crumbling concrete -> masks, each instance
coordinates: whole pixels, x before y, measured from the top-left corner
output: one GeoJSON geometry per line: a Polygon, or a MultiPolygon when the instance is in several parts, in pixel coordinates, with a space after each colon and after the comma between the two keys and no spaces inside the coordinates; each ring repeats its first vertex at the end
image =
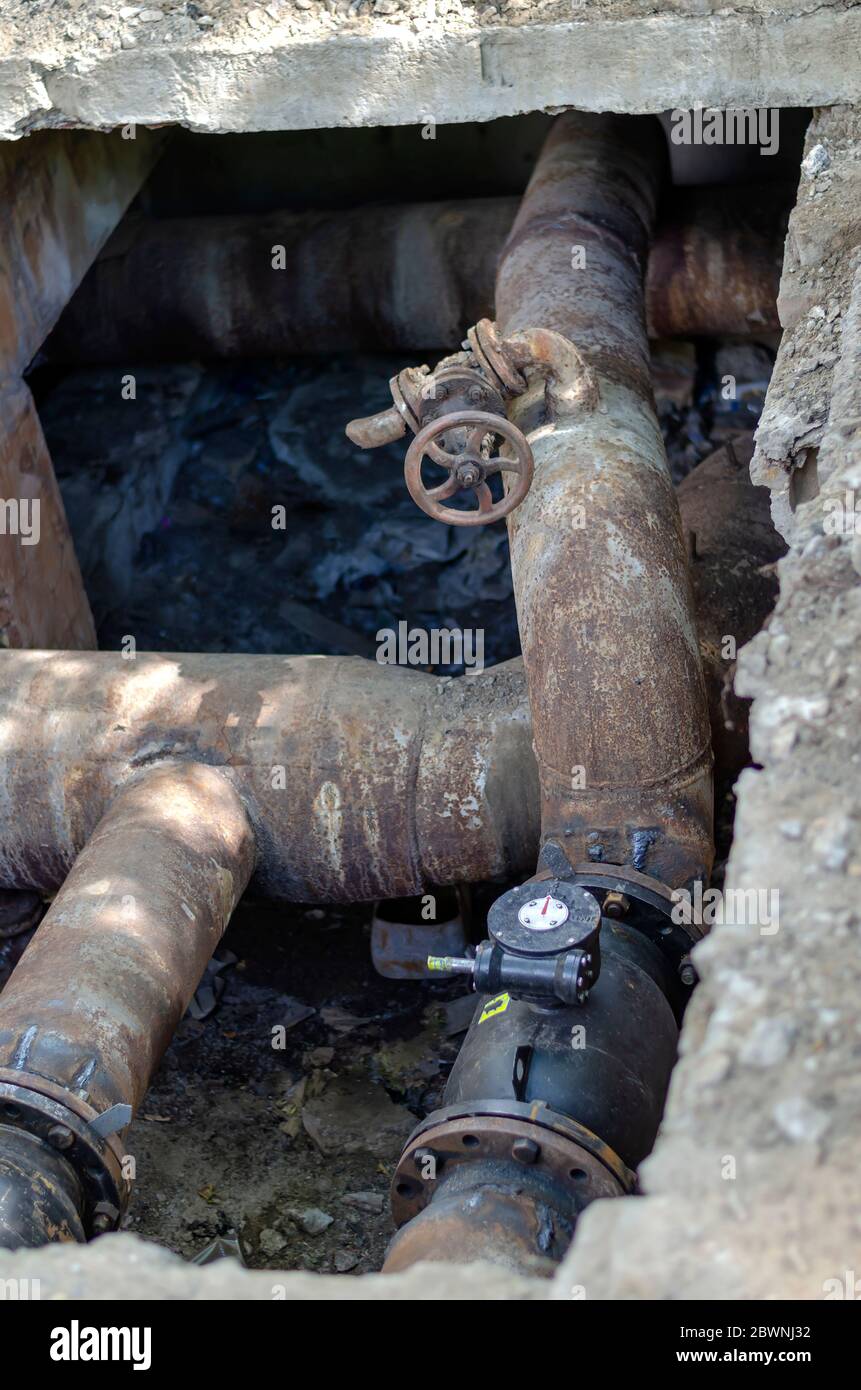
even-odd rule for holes
{"type": "Polygon", "coordinates": [[[571,1297],[571,1286],[583,1286],[587,1297],[731,1299],[854,1298],[861,1253],[857,1174],[861,1160],[861,1088],[857,1062],[861,1041],[857,1004],[861,982],[861,812],[859,730],[861,726],[861,516],[854,507],[861,494],[861,234],[857,220],[858,112],[830,112],[816,119],[810,138],[805,173],[781,301],[795,306],[769,399],[771,410],[759,431],[760,460],[794,399],[807,412],[804,363],[815,360],[819,425],[796,444],[818,450],[819,494],[790,500],[776,467],[778,512],[792,545],[779,567],[781,594],[774,617],[740,655],[736,690],[753,698],[750,745],[756,765],[739,778],[736,831],[725,888],[752,895],[760,914],[715,927],[693,956],[702,978],[682,1030],[682,1050],[658,1144],[640,1173],[646,1200],[596,1204],[585,1214],[558,1282],[557,1297],[571,1297]],[[816,149],[830,155],[833,187],[815,195],[806,184],[827,168],[816,149]],[[828,292],[808,297],[821,278],[828,292]],[[826,309],[811,320],[809,305],[826,309]]]}
{"type": "Polygon", "coordinates": [[[5,1299],[77,1300],[316,1301],[324,1300],[411,1301],[484,1301],[539,1300],[548,1297],[550,1287],[546,1281],[522,1278],[490,1264],[463,1266],[422,1263],[399,1275],[325,1276],[302,1272],[247,1271],[232,1259],[223,1259],[203,1268],[188,1263],[160,1247],[126,1233],[102,1237],[86,1247],[52,1246],[17,1252],[0,1251],[0,1281],[8,1281],[5,1299]]]}
{"type": "Polygon", "coordinates": [[[758,433],[752,469],[753,480],[772,489],[772,512],[776,525],[788,541],[794,539],[796,507],[816,496],[820,486],[820,449],[827,426],[835,369],[841,356],[841,329],[861,249],[861,112],[857,109],[836,108],[818,113],[808,129],[797,204],[791,215],[778,306],[784,332],[758,433]]]}
{"type": "Polygon", "coordinates": [[[203,0],[191,7],[173,0],[122,6],[81,0],[41,11],[21,0],[0,3],[0,138],[12,139],[47,126],[113,127],[127,123],[177,123],[212,132],[481,120],[568,105],[595,111],[652,112],[703,104],[801,106],[857,101],[861,96],[861,8],[851,3],[822,6],[814,0],[753,0],[745,6],[708,0],[516,0],[277,0],[250,6],[243,0],[203,0]]]}

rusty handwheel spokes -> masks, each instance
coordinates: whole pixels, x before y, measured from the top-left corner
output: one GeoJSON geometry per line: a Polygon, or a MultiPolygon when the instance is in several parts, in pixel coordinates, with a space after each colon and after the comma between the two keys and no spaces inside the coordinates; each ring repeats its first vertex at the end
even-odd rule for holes
{"type": "Polygon", "coordinates": [[[418,431],[405,458],[405,478],[411,497],[425,513],[438,520],[460,526],[488,525],[506,516],[520,504],[528,492],[533,478],[534,462],[530,445],[521,430],[503,416],[484,411],[455,411],[438,417],[418,431]],[[427,488],[422,477],[422,465],[425,458],[449,471],[449,478],[438,486],[427,488]],[[444,502],[459,492],[474,489],[478,502],[477,510],[464,511],[444,506],[444,502]],[[486,479],[498,472],[510,474],[513,479],[505,496],[495,503],[486,479]],[[441,435],[451,435],[460,448],[445,448],[437,441],[441,435]],[[503,441],[499,451],[495,451],[495,437],[503,441]]]}

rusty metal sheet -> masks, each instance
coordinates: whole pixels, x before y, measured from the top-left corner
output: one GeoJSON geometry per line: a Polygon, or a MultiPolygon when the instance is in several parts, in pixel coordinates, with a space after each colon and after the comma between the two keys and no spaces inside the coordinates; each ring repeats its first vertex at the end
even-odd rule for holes
{"type": "Polygon", "coordinates": [[[135,138],[124,138],[123,132],[61,131],[41,132],[13,143],[0,143],[0,380],[19,377],[42,345],[84,275],[152,169],[166,138],[165,132],[129,127],[135,138]]]}
{"type": "Polygon", "coordinates": [[[0,387],[0,496],[4,509],[4,523],[0,538],[0,643],[9,647],[66,648],[93,649],[96,645],[96,634],[64,508],[31,393],[24,383],[11,381],[0,387]],[[14,519],[8,508],[18,509],[14,519]]]}
{"type": "Polygon", "coordinates": [[[30,394],[20,379],[91,263],[151,169],[165,136],[140,128],[133,139],[91,132],[47,132],[0,146],[0,495],[5,506],[38,503],[42,537],[31,546],[6,528],[0,536],[0,642],[11,647],[91,648],[96,645],[95,631],[53,469],[30,394]]]}

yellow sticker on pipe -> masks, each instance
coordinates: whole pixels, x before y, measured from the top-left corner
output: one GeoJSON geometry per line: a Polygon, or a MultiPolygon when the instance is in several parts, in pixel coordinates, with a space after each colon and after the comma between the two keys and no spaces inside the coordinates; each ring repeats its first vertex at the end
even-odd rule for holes
{"type": "Polygon", "coordinates": [[[510,1001],[510,995],[507,993],[502,993],[492,999],[486,1004],[479,1017],[479,1025],[488,1019],[502,1013],[508,1008],[510,1001]]]}

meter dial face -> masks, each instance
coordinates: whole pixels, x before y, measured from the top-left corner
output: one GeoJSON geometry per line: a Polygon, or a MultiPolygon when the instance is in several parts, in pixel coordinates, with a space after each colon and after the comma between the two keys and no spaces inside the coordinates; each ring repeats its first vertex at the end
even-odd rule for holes
{"type": "Polygon", "coordinates": [[[549,930],[561,926],[568,920],[570,913],[566,903],[550,894],[527,901],[519,910],[518,919],[521,925],[532,930],[549,930]]]}

